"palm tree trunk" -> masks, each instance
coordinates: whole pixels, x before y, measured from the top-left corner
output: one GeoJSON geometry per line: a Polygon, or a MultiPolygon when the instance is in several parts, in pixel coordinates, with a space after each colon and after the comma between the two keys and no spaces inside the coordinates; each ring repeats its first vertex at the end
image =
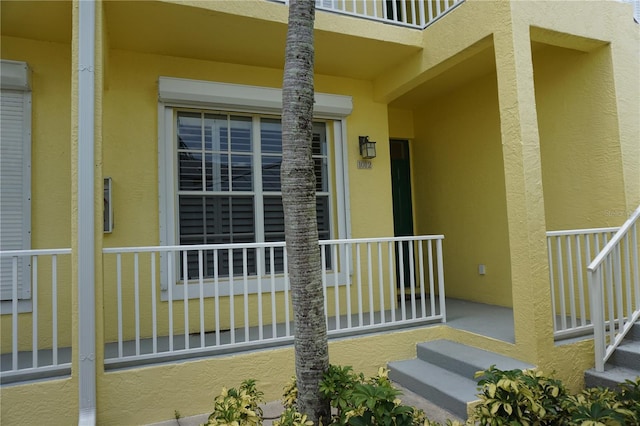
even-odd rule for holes
{"type": "Polygon", "coordinates": [[[283,114],[282,118],[283,156],[281,172],[289,278],[291,287],[295,326],[295,357],[298,392],[297,408],[316,424],[320,418],[329,419],[329,403],[320,396],[319,385],[323,374],[328,368],[329,361],[321,275],[321,265],[316,214],[316,184],[312,156],[312,130],[314,91],[313,69],[314,63],[313,31],[315,7],[314,0],[291,0],[290,5],[283,86],[283,114]]]}

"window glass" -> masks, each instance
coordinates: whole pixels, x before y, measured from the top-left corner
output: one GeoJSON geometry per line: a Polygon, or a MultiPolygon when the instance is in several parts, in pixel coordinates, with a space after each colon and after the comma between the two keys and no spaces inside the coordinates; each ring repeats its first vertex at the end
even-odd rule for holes
{"type": "MultiPolygon", "coordinates": [[[[186,111],[177,111],[176,135],[177,141],[179,241],[180,245],[284,241],[284,214],[281,195],[280,170],[282,159],[282,132],[280,119],[255,116],[245,116],[186,111]],[[254,126],[258,126],[259,141],[254,140],[254,126]],[[261,182],[253,182],[259,175],[263,176],[261,182]],[[256,217],[256,211],[263,211],[262,217],[256,217]],[[257,228],[263,231],[259,234],[255,233],[257,228]],[[253,155],[259,150],[260,156],[253,155]]],[[[328,163],[325,123],[314,123],[312,152],[316,179],[319,236],[322,240],[330,238],[328,163]]],[[[264,273],[284,272],[283,249],[271,250],[247,250],[243,256],[243,250],[218,250],[217,276],[227,276],[232,270],[235,275],[243,274],[245,261],[249,274],[257,274],[256,256],[263,256],[264,273]]],[[[195,279],[200,276],[197,252],[190,252],[187,259],[188,279],[195,279]]],[[[204,255],[203,273],[206,278],[214,275],[214,251],[206,251],[204,255]]],[[[181,258],[180,275],[184,275],[181,258]]]]}

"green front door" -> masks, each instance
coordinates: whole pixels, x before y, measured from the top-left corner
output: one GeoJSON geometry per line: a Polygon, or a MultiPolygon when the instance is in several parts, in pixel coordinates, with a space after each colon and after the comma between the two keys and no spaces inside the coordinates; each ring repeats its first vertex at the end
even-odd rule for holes
{"type": "MultiPolygon", "coordinates": [[[[409,148],[409,140],[390,140],[390,149],[392,184],[393,210],[394,220],[394,236],[409,236],[413,235],[413,223],[409,148]]],[[[399,246],[396,250],[396,270],[398,287],[403,277],[405,288],[410,285],[410,272],[408,258],[408,241],[403,244],[403,260],[404,267],[400,268],[399,261],[399,246]],[[399,276],[401,268],[404,276],[399,276]]]]}

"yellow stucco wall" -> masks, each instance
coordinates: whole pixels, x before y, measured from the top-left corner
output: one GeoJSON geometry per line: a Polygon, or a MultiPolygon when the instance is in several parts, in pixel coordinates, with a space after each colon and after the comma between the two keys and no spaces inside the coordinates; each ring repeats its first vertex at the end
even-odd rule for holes
{"type": "Polygon", "coordinates": [[[586,52],[541,44],[536,44],[533,53],[535,89],[539,128],[547,229],[552,230],[615,226],[619,225],[625,210],[623,171],[618,131],[617,110],[614,91],[610,46],[605,46],[586,52]]]}
{"type": "MultiPolygon", "coordinates": [[[[265,392],[265,401],[280,400],[283,387],[294,373],[293,351],[291,347],[219,357],[206,360],[110,372],[103,377],[99,394],[100,401],[98,415],[100,424],[113,425],[149,423],[173,418],[174,409],[186,416],[212,411],[213,400],[223,387],[238,386],[243,379],[252,378],[257,379],[259,389],[265,392]]],[[[368,375],[376,374],[378,368],[390,361],[415,357],[416,343],[441,337],[445,331],[443,327],[430,328],[372,335],[365,337],[332,341],[329,348],[332,364],[352,365],[356,371],[361,371],[368,375]]]]}
{"type": "Polygon", "coordinates": [[[426,102],[423,107],[415,111],[415,139],[412,143],[416,231],[420,234],[444,234],[445,284],[446,296],[505,306],[511,306],[511,280],[508,256],[509,251],[504,180],[495,73],[491,73],[426,102]],[[478,264],[486,265],[486,275],[478,275],[478,264]]]}
{"type": "Polygon", "coordinates": [[[0,422],[4,425],[40,424],[44,422],[53,426],[77,424],[78,414],[77,382],[70,378],[65,379],[43,381],[17,385],[0,387],[0,422]]]}

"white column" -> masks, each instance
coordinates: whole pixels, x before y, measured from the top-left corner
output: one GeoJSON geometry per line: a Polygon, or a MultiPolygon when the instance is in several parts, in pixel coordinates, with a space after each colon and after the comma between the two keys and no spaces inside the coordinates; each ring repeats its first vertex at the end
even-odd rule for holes
{"type": "Polygon", "coordinates": [[[85,426],[96,425],[96,365],[95,342],[95,249],[94,222],[94,154],[95,68],[95,0],[83,0],[78,2],[79,12],[78,63],[78,171],[77,180],[78,232],[77,236],[78,298],[79,394],[79,425],[85,426]]]}

